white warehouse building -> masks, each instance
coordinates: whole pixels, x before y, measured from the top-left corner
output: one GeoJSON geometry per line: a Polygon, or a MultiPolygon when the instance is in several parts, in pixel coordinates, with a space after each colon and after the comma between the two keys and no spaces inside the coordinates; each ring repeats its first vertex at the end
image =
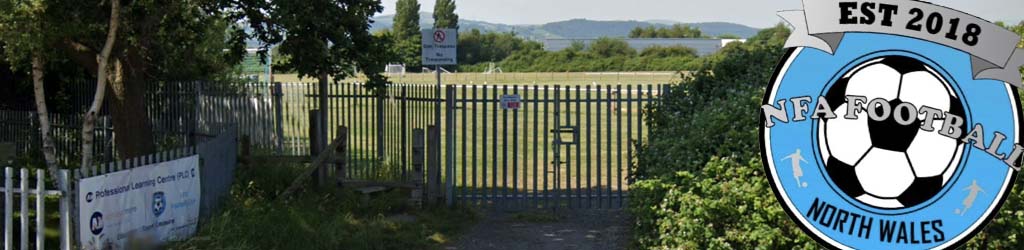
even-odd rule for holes
{"type": "MultiPolygon", "coordinates": [[[[654,46],[668,47],[673,46],[682,46],[692,48],[696,50],[698,55],[702,56],[715,53],[729,43],[734,42],[745,42],[745,39],[713,39],[691,38],[627,38],[622,40],[629,44],[631,47],[639,52],[647,48],[654,46]]],[[[599,39],[546,39],[544,42],[544,47],[546,51],[559,51],[571,47],[574,42],[581,42],[587,46],[599,39]]]]}

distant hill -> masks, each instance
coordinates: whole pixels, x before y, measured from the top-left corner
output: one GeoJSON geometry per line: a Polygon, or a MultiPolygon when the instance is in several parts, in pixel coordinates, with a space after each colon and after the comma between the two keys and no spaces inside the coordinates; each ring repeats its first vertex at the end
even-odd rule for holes
{"type": "MultiPolygon", "coordinates": [[[[662,20],[642,21],[601,21],[581,19],[575,19],[538,25],[512,25],[491,23],[480,21],[462,19],[459,21],[461,30],[467,30],[478,29],[485,32],[509,32],[514,31],[520,36],[528,39],[537,40],[552,38],[588,38],[611,37],[626,37],[633,28],[640,27],[668,27],[679,22],[662,20]]],[[[724,22],[709,22],[705,23],[680,23],[699,28],[705,35],[716,36],[728,34],[746,38],[753,36],[757,33],[758,29],[743,25],[724,22]]],[[[374,17],[373,31],[388,29],[393,26],[393,15],[374,17]]],[[[420,25],[425,28],[433,25],[432,13],[425,12],[420,15],[420,25]]]]}

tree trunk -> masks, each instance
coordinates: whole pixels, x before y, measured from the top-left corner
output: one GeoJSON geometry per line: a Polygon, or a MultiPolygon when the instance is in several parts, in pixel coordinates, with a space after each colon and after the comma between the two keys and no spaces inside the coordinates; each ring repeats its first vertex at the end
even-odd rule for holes
{"type": "Polygon", "coordinates": [[[33,55],[32,60],[32,73],[35,99],[37,110],[37,114],[40,124],[40,131],[43,145],[42,148],[45,162],[49,172],[54,174],[57,168],[54,143],[51,134],[50,122],[45,97],[44,79],[45,69],[45,63],[39,55],[33,55]]]}
{"type": "MultiPolygon", "coordinates": [[[[97,84],[94,98],[90,108],[84,115],[82,129],[82,158],[81,167],[90,167],[93,163],[93,159],[92,155],[94,142],[95,126],[96,117],[102,107],[106,90],[110,70],[109,63],[110,55],[117,37],[119,23],[120,1],[115,0],[111,1],[111,13],[108,33],[105,44],[101,52],[97,57],[98,64],[97,75],[97,84]]],[[[116,68],[121,68],[118,62],[116,68]]]]}
{"type": "Polygon", "coordinates": [[[111,81],[108,90],[109,109],[115,134],[115,142],[120,159],[127,159],[154,153],[156,149],[154,143],[152,126],[146,110],[145,95],[145,78],[134,73],[130,66],[114,67],[114,74],[121,74],[120,79],[116,78],[111,81]]]}
{"type": "Polygon", "coordinates": [[[321,73],[319,76],[319,108],[320,123],[318,126],[319,130],[317,139],[319,140],[318,144],[320,149],[323,150],[327,145],[329,140],[328,135],[327,120],[328,122],[328,87],[329,77],[327,73],[321,73]]]}

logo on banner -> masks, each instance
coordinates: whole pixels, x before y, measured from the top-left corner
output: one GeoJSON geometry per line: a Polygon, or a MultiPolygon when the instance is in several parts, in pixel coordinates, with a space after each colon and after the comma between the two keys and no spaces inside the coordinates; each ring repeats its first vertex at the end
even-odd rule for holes
{"type": "Polygon", "coordinates": [[[86,196],[86,199],[87,203],[91,203],[93,201],[94,197],[94,196],[93,192],[88,192],[86,196]]]}
{"type": "Polygon", "coordinates": [[[996,214],[1012,188],[1024,154],[1020,100],[1016,89],[1021,86],[1020,66],[1024,64],[1024,50],[1017,49],[1020,36],[972,15],[925,2],[897,0],[863,1],[804,0],[804,10],[779,12],[795,29],[785,45],[789,49],[773,76],[762,105],[761,146],[766,172],[779,201],[798,226],[824,246],[848,249],[925,249],[958,247],[979,232],[996,214]]]}
{"type": "Polygon", "coordinates": [[[155,217],[158,217],[163,214],[166,208],[166,198],[164,192],[156,192],[153,194],[152,205],[152,210],[155,217]]]}
{"type": "Polygon", "coordinates": [[[98,235],[102,233],[103,229],[103,217],[102,213],[98,212],[94,212],[91,216],[89,222],[89,228],[92,234],[94,235],[98,235]]]}

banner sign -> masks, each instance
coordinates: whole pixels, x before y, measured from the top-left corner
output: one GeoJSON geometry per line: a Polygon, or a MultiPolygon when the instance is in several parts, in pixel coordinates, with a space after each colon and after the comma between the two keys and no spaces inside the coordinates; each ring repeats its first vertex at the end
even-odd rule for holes
{"type": "Polygon", "coordinates": [[[889,34],[915,38],[937,43],[963,51],[971,55],[972,72],[975,79],[991,79],[1006,82],[1021,88],[1021,77],[1019,69],[1024,63],[1024,49],[1018,49],[1017,45],[1021,38],[1014,33],[980,18],[959,11],[925,2],[900,0],[848,1],[805,1],[803,11],[782,11],[779,15],[794,27],[794,33],[787,41],[785,47],[809,47],[832,53],[837,49],[845,33],[858,32],[889,34]]]}
{"type": "Polygon", "coordinates": [[[195,233],[198,219],[200,200],[200,183],[199,158],[198,155],[176,160],[145,166],[81,180],[78,195],[80,244],[85,250],[100,249],[127,249],[129,242],[143,242],[143,244],[155,244],[186,239],[195,233]]]}
{"type": "Polygon", "coordinates": [[[422,48],[422,65],[453,65],[457,64],[457,55],[456,51],[457,45],[457,29],[428,29],[422,31],[422,38],[421,42],[422,48]]]}

